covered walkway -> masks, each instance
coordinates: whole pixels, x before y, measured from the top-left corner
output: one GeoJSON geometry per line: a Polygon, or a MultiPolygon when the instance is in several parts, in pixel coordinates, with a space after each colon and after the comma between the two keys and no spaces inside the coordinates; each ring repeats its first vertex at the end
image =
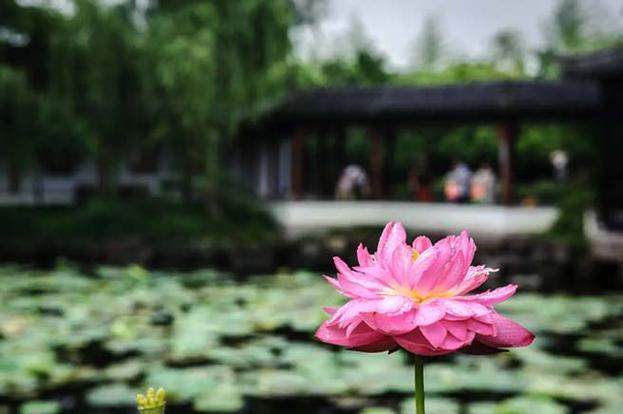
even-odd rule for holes
{"type": "Polygon", "coordinates": [[[366,169],[370,174],[372,198],[378,200],[390,198],[388,177],[394,158],[396,132],[398,128],[416,129],[432,125],[460,126],[468,124],[497,126],[499,141],[499,175],[501,183],[501,202],[508,207],[514,203],[513,178],[515,146],[523,122],[539,122],[562,120],[569,122],[586,121],[593,117],[600,106],[600,90],[594,83],[583,80],[545,81],[527,81],[474,83],[428,87],[343,87],[323,88],[292,93],[281,103],[248,125],[243,132],[242,155],[239,159],[239,167],[262,197],[272,199],[287,197],[296,200],[307,199],[307,195],[336,182],[345,157],[345,128],[356,125],[365,128],[370,141],[369,163],[366,169]],[[310,143],[322,149],[320,158],[311,160],[306,152],[310,143]],[[311,175],[317,176],[316,185],[310,186],[311,175]]]}
{"type": "Polygon", "coordinates": [[[260,197],[269,200],[290,200],[273,202],[271,209],[290,234],[303,233],[350,226],[379,226],[389,220],[400,220],[416,231],[451,232],[465,228],[482,237],[502,237],[543,232],[552,224],[558,214],[554,208],[514,208],[513,176],[516,144],[523,123],[558,121],[591,125],[595,129],[594,144],[598,150],[599,161],[595,165],[596,202],[595,207],[597,221],[610,231],[623,232],[623,165],[621,158],[623,147],[623,48],[562,59],[560,63],[561,79],[553,81],[533,80],[472,83],[423,87],[413,86],[332,87],[293,92],[262,114],[249,120],[241,130],[236,154],[232,157],[240,179],[260,197]],[[499,141],[498,161],[502,206],[427,204],[379,201],[392,196],[389,192],[388,171],[392,170],[397,128],[419,129],[433,125],[456,126],[466,125],[497,125],[499,141]],[[365,129],[370,142],[367,168],[371,181],[372,202],[327,202],[306,200],[323,197],[317,189],[332,188],[345,164],[346,129],[353,126],[365,129]],[[309,147],[320,148],[312,155],[309,147]]]}

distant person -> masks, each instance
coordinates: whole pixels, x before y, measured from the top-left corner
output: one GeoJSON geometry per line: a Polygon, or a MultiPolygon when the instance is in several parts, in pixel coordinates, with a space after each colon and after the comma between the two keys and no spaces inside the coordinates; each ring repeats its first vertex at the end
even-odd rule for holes
{"type": "Polygon", "coordinates": [[[424,202],[428,202],[432,201],[432,194],[431,181],[430,176],[426,173],[424,169],[413,167],[409,172],[409,184],[410,190],[415,197],[416,201],[424,202]]]}
{"type": "Polygon", "coordinates": [[[351,164],[344,168],[338,180],[336,188],[336,199],[341,200],[351,200],[366,197],[370,194],[370,188],[368,176],[363,168],[355,164],[351,164]]]}
{"type": "Polygon", "coordinates": [[[453,169],[446,174],[444,190],[447,201],[458,203],[465,203],[469,201],[469,190],[472,173],[467,164],[457,159],[454,163],[453,169]]]}
{"type": "Polygon", "coordinates": [[[471,180],[471,186],[470,193],[472,202],[487,204],[493,204],[495,201],[495,194],[497,183],[497,179],[489,163],[485,161],[474,174],[471,180]]]}
{"type": "Polygon", "coordinates": [[[554,177],[558,182],[562,182],[566,181],[567,175],[567,167],[569,160],[566,151],[558,149],[551,152],[550,155],[550,160],[552,164],[554,172],[554,177]]]}

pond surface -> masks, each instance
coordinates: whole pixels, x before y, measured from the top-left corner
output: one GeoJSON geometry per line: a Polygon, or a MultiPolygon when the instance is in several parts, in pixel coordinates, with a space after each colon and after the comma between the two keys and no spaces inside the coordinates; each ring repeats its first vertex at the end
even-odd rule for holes
{"type": "MultiPolygon", "coordinates": [[[[343,299],[317,274],[302,272],[255,277],[236,282],[231,276],[209,270],[183,274],[150,272],[136,266],[125,268],[100,268],[88,276],[66,267],[44,272],[5,267],[0,270],[0,413],[44,414],[61,413],[133,413],[134,395],[148,386],[165,387],[170,399],[167,413],[342,413],[385,414],[412,413],[412,370],[408,355],[399,351],[391,355],[355,353],[313,342],[313,330],[327,317],[321,307],[340,304],[343,299]]],[[[538,333],[534,346],[488,357],[460,356],[431,359],[426,369],[427,404],[428,414],[554,414],[577,413],[620,414],[623,410],[623,295],[585,297],[523,293],[497,308],[538,333]]]]}

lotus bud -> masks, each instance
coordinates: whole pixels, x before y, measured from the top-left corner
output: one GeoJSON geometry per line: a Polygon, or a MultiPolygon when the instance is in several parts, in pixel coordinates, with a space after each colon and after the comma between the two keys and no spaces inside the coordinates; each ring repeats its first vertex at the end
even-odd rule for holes
{"type": "Polygon", "coordinates": [[[157,392],[154,388],[150,387],[147,391],[145,395],[139,393],[136,397],[137,407],[140,414],[164,414],[165,407],[166,403],[166,393],[164,389],[160,387],[157,392]]]}

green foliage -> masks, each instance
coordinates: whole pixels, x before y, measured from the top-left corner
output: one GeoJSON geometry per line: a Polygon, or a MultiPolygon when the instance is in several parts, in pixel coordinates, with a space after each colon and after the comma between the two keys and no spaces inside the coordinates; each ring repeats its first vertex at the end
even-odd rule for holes
{"type": "Polygon", "coordinates": [[[416,41],[412,65],[420,70],[431,71],[439,68],[445,55],[444,44],[438,20],[434,18],[430,17],[425,20],[421,33],[416,41]]]}
{"type": "Polygon", "coordinates": [[[137,89],[138,69],[136,65],[138,51],[134,44],[134,37],[137,33],[121,7],[104,8],[92,0],[75,0],[75,13],[65,18],[62,24],[50,34],[49,69],[49,83],[47,88],[52,97],[56,96],[69,104],[87,126],[89,133],[95,138],[97,155],[109,161],[123,151],[128,149],[128,144],[136,135],[137,89]]]}
{"type": "Polygon", "coordinates": [[[446,158],[457,157],[467,162],[476,165],[481,161],[486,159],[493,160],[496,158],[498,143],[497,133],[494,127],[463,127],[453,129],[443,135],[437,144],[436,150],[441,157],[446,158]]]}
{"type": "MultiPolygon", "coordinates": [[[[423,127],[416,129],[410,129],[400,130],[397,137],[394,153],[394,176],[396,182],[406,182],[409,173],[414,168],[427,174],[434,191],[435,199],[443,200],[443,176],[450,169],[453,159],[460,159],[477,168],[479,164],[485,161],[494,161],[497,156],[498,140],[495,128],[483,126],[468,126],[457,128],[449,128],[441,127],[423,127]]],[[[397,188],[405,198],[409,193],[406,188],[397,188]]]]}
{"type": "MultiPolygon", "coordinates": [[[[188,191],[192,191],[194,175],[203,177],[207,193],[216,192],[222,147],[235,132],[240,119],[283,90],[288,71],[279,70],[289,55],[290,47],[288,32],[294,21],[295,6],[287,0],[234,2],[210,1],[154,2],[141,22],[130,2],[108,4],[95,0],[73,0],[73,13],[63,13],[58,9],[42,6],[24,6],[12,1],[4,2],[0,26],[10,34],[0,39],[0,105],[6,131],[0,139],[12,142],[11,151],[2,151],[2,155],[26,167],[44,161],[56,168],[65,161],[94,155],[98,162],[101,189],[110,187],[115,168],[130,154],[150,149],[158,145],[170,148],[188,191]],[[14,49],[29,59],[15,59],[14,49]],[[37,123],[33,123],[31,114],[37,114],[37,123]],[[15,39],[23,38],[27,40],[22,45],[15,39]],[[46,154],[43,161],[37,153],[46,154]]],[[[315,8],[300,3],[301,16],[311,13],[315,8]]]]}
{"type": "Polygon", "coordinates": [[[561,0],[557,8],[554,13],[551,30],[553,31],[554,43],[559,45],[566,50],[571,50],[579,48],[585,37],[584,31],[585,29],[586,16],[578,0],[561,0]]]}
{"type": "Polygon", "coordinates": [[[357,86],[386,84],[391,81],[391,76],[385,68],[385,63],[382,57],[377,53],[369,49],[364,48],[356,50],[353,56],[345,58],[336,58],[323,61],[304,64],[297,64],[291,69],[295,72],[294,84],[300,88],[307,88],[327,86],[337,86],[352,85],[357,86]]]}
{"type": "Polygon", "coordinates": [[[460,83],[518,79],[524,77],[522,73],[504,71],[487,62],[462,62],[450,65],[440,70],[432,71],[415,71],[410,73],[398,74],[394,77],[396,84],[403,85],[408,85],[410,84],[423,85],[453,84],[460,83]]]}
{"type": "Polygon", "coordinates": [[[533,198],[538,204],[552,205],[558,203],[561,199],[563,197],[573,190],[573,187],[567,184],[560,183],[550,179],[543,179],[527,184],[523,184],[517,187],[516,193],[519,199],[533,198]]]}
{"type": "Polygon", "coordinates": [[[0,64],[0,121],[2,128],[0,135],[0,162],[7,164],[30,164],[32,160],[32,149],[34,145],[32,138],[33,129],[31,119],[32,114],[36,107],[33,93],[24,74],[8,66],[0,64]]]}
{"type": "Polygon", "coordinates": [[[530,199],[539,204],[548,205],[556,205],[561,213],[549,231],[545,235],[546,239],[557,241],[573,247],[584,248],[586,243],[584,236],[584,214],[591,206],[594,200],[594,191],[584,182],[559,183],[552,180],[541,180],[518,186],[516,195],[521,199],[530,199]]]}
{"type": "Polygon", "coordinates": [[[149,119],[153,127],[148,134],[150,141],[163,143],[175,153],[187,198],[191,198],[193,175],[203,175],[207,193],[213,195],[220,180],[219,173],[221,148],[234,133],[239,121],[282,90],[286,73],[278,69],[285,60],[290,49],[288,32],[292,19],[289,3],[284,0],[269,2],[254,0],[243,2],[221,2],[217,1],[193,2],[155,11],[150,16],[149,25],[141,42],[144,57],[141,81],[144,85],[149,119]]]}
{"type": "Polygon", "coordinates": [[[492,63],[497,67],[511,73],[524,74],[524,63],[526,55],[526,51],[524,47],[520,33],[512,30],[505,30],[497,33],[492,40],[492,47],[493,51],[492,56],[492,63]]]}
{"type": "Polygon", "coordinates": [[[612,16],[608,15],[600,1],[589,3],[578,0],[560,0],[546,26],[549,46],[558,52],[569,54],[589,52],[621,44],[621,34],[619,24],[612,16]]]}
{"type": "Polygon", "coordinates": [[[560,210],[560,215],[547,235],[550,238],[578,248],[584,248],[586,244],[583,227],[584,221],[584,214],[590,207],[594,200],[594,193],[588,188],[576,185],[559,199],[558,206],[560,210]]]}
{"type": "Polygon", "coordinates": [[[95,153],[96,143],[89,128],[83,120],[71,107],[67,102],[52,97],[44,96],[39,101],[33,131],[31,137],[34,141],[36,163],[47,171],[56,172],[66,170],[76,165],[87,157],[95,153]]]}
{"type": "Polygon", "coordinates": [[[223,201],[224,209],[219,215],[211,214],[207,206],[200,204],[181,204],[159,199],[120,200],[113,198],[100,198],[89,200],[78,208],[66,207],[32,208],[15,208],[5,207],[1,209],[0,224],[3,230],[2,244],[6,247],[25,245],[35,245],[67,248],[86,247],[103,242],[139,241],[147,245],[164,246],[203,244],[221,246],[228,246],[248,243],[252,244],[273,240],[277,235],[276,226],[271,217],[251,200],[229,199],[223,201]]]}
{"type": "Polygon", "coordinates": [[[569,157],[568,171],[578,176],[584,176],[592,167],[597,158],[596,152],[599,147],[595,145],[594,138],[597,134],[592,128],[583,126],[550,123],[552,124],[539,124],[535,125],[527,124],[522,125],[516,148],[517,152],[517,162],[516,171],[519,179],[525,181],[531,181],[550,177],[552,173],[552,168],[550,160],[550,153],[555,150],[565,150],[569,157]]]}
{"type": "Polygon", "coordinates": [[[549,20],[545,23],[546,46],[536,52],[539,63],[538,76],[551,79],[557,75],[557,56],[562,55],[570,55],[597,51],[602,49],[621,45],[621,32],[618,22],[605,12],[600,1],[588,2],[582,2],[578,0],[559,0],[558,4],[549,20]]]}
{"type": "Polygon", "coordinates": [[[0,162],[24,168],[25,166],[39,165],[52,170],[81,160],[90,150],[91,145],[86,127],[68,104],[54,97],[39,94],[28,85],[26,78],[22,73],[7,66],[0,65],[0,117],[3,129],[0,139],[0,162]]]}

